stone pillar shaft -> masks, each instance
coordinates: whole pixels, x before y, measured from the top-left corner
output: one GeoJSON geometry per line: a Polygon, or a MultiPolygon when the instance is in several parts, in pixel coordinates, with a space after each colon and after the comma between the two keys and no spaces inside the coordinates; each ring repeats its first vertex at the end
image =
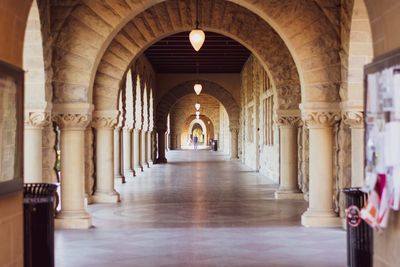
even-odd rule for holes
{"type": "Polygon", "coordinates": [[[146,133],[144,130],[140,130],[139,135],[139,166],[140,164],[141,171],[143,171],[145,166],[146,166],[146,146],[145,137],[146,133]]]}
{"type": "Polygon", "coordinates": [[[43,182],[42,161],[43,161],[42,148],[42,129],[50,124],[50,115],[46,112],[29,112],[28,110],[27,118],[25,122],[24,133],[24,183],[39,183],[43,182]]]}
{"type": "Polygon", "coordinates": [[[231,141],[230,149],[231,153],[230,158],[233,159],[237,159],[239,158],[238,153],[238,137],[239,129],[235,128],[231,128],[230,131],[230,143],[231,141]]]}
{"type": "Polygon", "coordinates": [[[133,129],[132,134],[132,159],[133,167],[135,175],[141,170],[140,159],[140,130],[136,129],[133,129]]]}
{"type": "Polygon", "coordinates": [[[351,183],[352,187],[360,187],[364,185],[364,115],[362,109],[358,107],[354,109],[350,109],[345,112],[342,117],[345,124],[349,125],[351,129],[351,151],[352,155],[351,168],[352,173],[351,176],[351,183]]]}
{"type": "Polygon", "coordinates": [[[85,199],[85,160],[84,151],[85,129],[91,118],[91,107],[87,104],[61,104],[54,108],[53,118],[60,128],[61,166],[61,211],[57,215],[55,222],[56,228],[79,229],[89,228],[91,225],[90,215],[86,212],[84,203],[85,199]]]}
{"type": "Polygon", "coordinates": [[[275,199],[303,199],[303,195],[300,191],[298,187],[298,129],[301,120],[299,111],[295,110],[278,110],[275,119],[275,123],[279,126],[280,144],[280,187],[275,193],[275,199]]]}
{"type": "Polygon", "coordinates": [[[152,137],[153,133],[152,131],[148,131],[147,134],[147,160],[149,164],[149,167],[152,162],[152,137]]]}
{"type": "Polygon", "coordinates": [[[166,142],[166,130],[159,130],[157,131],[158,139],[158,158],[156,159],[156,163],[158,164],[162,164],[167,163],[167,160],[165,156],[166,150],[166,146],[165,148],[166,142]]]}
{"type": "Polygon", "coordinates": [[[95,194],[93,196],[93,201],[96,203],[115,203],[120,201],[119,194],[115,191],[114,182],[114,128],[117,123],[119,111],[97,111],[95,115],[92,125],[96,130],[96,176],[97,174],[95,194]]]}
{"type": "Polygon", "coordinates": [[[341,225],[338,215],[334,212],[333,205],[333,125],[340,119],[339,112],[323,111],[305,111],[303,114],[304,120],[309,128],[310,156],[309,160],[310,168],[309,195],[309,208],[302,216],[302,225],[312,227],[333,227],[341,225]]]}
{"type": "Polygon", "coordinates": [[[123,180],[125,180],[122,173],[122,166],[121,157],[122,159],[121,151],[122,145],[121,134],[121,130],[120,128],[116,128],[114,131],[114,174],[116,179],[122,179],[123,184],[125,181],[123,180]]]}
{"type": "Polygon", "coordinates": [[[132,130],[128,128],[123,128],[122,135],[123,133],[123,168],[124,166],[123,174],[125,178],[133,177],[134,175],[131,164],[131,146],[132,148],[131,141],[131,132],[132,130]]]}

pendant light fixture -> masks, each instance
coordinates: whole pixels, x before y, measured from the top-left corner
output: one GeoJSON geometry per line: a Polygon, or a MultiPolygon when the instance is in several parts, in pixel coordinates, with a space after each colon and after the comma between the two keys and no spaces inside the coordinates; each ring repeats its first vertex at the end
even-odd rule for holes
{"type": "Polygon", "coordinates": [[[196,115],[196,116],[197,121],[200,117],[199,115],[196,115]]]}
{"type": "Polygon", "coordinates": [[[205,40],[205,35],[204,31],[199,28],[198,12],[199,6],[198,0],[196,0],[196,28],[191,31],[189,35],[189,39],[192,46],[195,50],[195,51],[199,51],[201,48],[205,40]]]}
{"type": "Polygon", "coordinates": [[[197,61],[196,66],[196,82],[194,86],[194,90],[197,95],[201,95],[200,94],[202,90],[202,86],[198,81],[199,65],[197,61]]]}
{"type": "Polygon", "coordinates": [[[198,96],[201,92],[202,90],[202,85],[198,83],[197,82],[194,86],[194,90],[198,96]]]}
{"type": "Polygon", "coordinates": [[[201,106],[200,103],[196,103],[195,105],[195,109],[198,111],[199,111],[201,106]]]}
{"type": "Polygon", "coordinates": [[[196,111],[195,115],[196,113],[196,117],[199,116],[200,116],[200,111],[196,111]]]}

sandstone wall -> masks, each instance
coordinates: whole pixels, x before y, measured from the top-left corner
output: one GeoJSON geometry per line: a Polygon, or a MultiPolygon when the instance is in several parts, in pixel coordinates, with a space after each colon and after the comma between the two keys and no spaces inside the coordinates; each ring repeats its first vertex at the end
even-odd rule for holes
{"type": "Polygon", "coordinates": [[[273,122],[272,117],[276,110],[276,102],[273,106],[273,100],[270,104],[266,104],[267,98],[272,97],[274,101],[276,98],[274,86],[267,74],[257,59],[251,56],[245,65],[241,74],[242,78],[241,99],[241,145],[242,161],[254,170],[256,170],[271,180],[277,183],[279,182],[279,130],[273,122]],[[269,78],[269,82],[265,81],[269,78]]]}

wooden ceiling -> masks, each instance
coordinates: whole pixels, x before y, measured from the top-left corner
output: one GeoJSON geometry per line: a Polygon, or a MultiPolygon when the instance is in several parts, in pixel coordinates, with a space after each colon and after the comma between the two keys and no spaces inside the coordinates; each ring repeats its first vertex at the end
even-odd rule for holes
{"type": "Polygon", "coordinates": [[[193,49],[189,41],[189,32],[181,32],[167,37],[150,46],[144,53],[151,63],[157,73],[196,73],[196,63],[198,63],[199,73],[240,73],[244,64],[251,53],[249,50],[231,38],[216,33],[206,32],[206,41],[198,53],[193,49]]]}

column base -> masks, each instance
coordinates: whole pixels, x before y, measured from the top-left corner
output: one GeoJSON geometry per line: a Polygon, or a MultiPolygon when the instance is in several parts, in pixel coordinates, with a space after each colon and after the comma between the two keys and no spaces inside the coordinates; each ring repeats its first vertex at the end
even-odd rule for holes
{"type": "Polygon", "coordinates": [[[122,183],[126,183],[126,180],[124,176],[118,175],[114,178],[117,180],[121,180],[122,183]]]}
{"type": "Polygon", "coordinates": [[[337,214],[332,211],[312,211],[308,209],[301,217],[301,224],[306,227],[341,227],[342,225],[341,219],[337,214]]]}
{"type": "Polygon", "coordinates": [[[114,193],[95,193],[92,197],[94,203],[116,203],[120,202],[120,194],[116,192],[112,192],[114,193]]]}
{"type": "Polygon", "coordinates": [[[93,204],[93,200],[91,195],[85,195],[84,201],[85,207],[86,207],[91,204],[93,204]]]}
{"type": "Polygon", "coordinates": [[[274,193],[275,199],[280,199],[297,200],[304,200],[304,198],[303,193],[302,193],[298,191],[289,190],[285,190],[277,189],[279,190],[274,193]]]}
{"type": "Polygon", "coordinates": [[[157,158],[155,162],[155,164],[166,164],[167,163],[167,159],[165,157],[163,158],[157,158]]]}
{"type": "Polygon", "coordinates": [[[133,178],[135,176],[135,172],[132,170],[125,170],[124,173],[124,177],[127,178],[133,178]]]}
{"type": "Polygon", "coordinates": [[[88,229],[92,227],[91,217],[90,216],[87,212],[83,211],[79,212],[65,212],[61,211],[57,216],[54,221],[55,228],[58,229],[88,229]]]}

